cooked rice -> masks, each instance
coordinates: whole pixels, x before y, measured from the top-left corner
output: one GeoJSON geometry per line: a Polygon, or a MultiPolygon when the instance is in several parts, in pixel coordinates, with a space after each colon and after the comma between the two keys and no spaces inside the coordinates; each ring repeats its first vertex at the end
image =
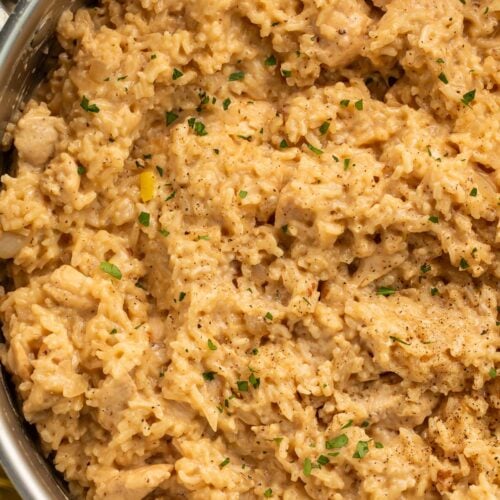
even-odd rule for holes
{"type": "Polygon", "coordinates": [[[57,31],[64,50],[59,67],[11,130],[18,153],[15,173],[3,176],[0,198],[0,257],[8,260],[13,287],[3,295],[0,311],[6,341],[1,359],[14,378],[27,420],[36,425],[44,449],[77,498],[135,500],[144,498],[245,499],[268,497],[290,499],[500,499],[499,399],[499,253],[500,7],[499,0],[256,0],[125,0],[104,0],[99,7],[63,14],[57,31]]]}

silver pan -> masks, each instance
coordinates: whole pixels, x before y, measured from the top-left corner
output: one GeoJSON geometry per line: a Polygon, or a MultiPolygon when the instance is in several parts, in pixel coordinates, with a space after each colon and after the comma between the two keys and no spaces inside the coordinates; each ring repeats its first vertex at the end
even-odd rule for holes
{"type": "MultiPolygon", "coordinates": [[[[55,48],[53,33],[58,18],[65,9],[77,7],[82,2],[78,0],[20,0],[15,4],[10,0],[0,0],[0,145],[7,124],[15,115],[40,80],[45,77],[49,69],[47,65],[55,48]]],[[[44,459],[38,447],[36,433],[24,420],[10,380],[4,369],[0,367],[0,463],[24,500],[61,500],[70,498],[66,488],[51,465],[44,459]]],[[[4,173],[9,167],[10,153],[6,144],[0,154],[0,168],[4,173]]]]}

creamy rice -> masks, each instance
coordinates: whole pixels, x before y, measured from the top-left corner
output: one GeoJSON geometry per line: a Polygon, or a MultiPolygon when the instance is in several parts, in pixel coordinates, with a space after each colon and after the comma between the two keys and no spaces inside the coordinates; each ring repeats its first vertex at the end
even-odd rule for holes
{"type": "Polygon", "coordinates": [[[16,171],[3,177],[0,198],[0,257],[7,259],[11,284],[2,296],[0,310],[5,340],[1,360],[13,375],[27,420],[36,425],[45,451],[78,498],[136,500],[144,498],[241,499],[261,498],[312,499],[494,499],[500,497],[499,409],[499,241],[499,0],[238,0],[126,0],[104,0],[99,7],[63,14],[57,31],[64,50],[59,66],[10,132],[17,150],[16,171]]]}

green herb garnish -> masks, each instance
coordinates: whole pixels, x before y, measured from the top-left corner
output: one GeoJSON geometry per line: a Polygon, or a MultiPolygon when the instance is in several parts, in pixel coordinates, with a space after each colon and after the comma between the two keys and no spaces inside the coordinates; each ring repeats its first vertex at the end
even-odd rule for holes
{"type": "MultiPolygon", "coordinates": [[[[325,448],[328,449],[338,449],[344,447],[348,444],[349,440],[346,434],[342,434],[332,439],[325,442],[325,448]]],[[[345,426],[341,428],[345,428],[345,426]]]]}
{"type": "Polygon", "coordinates": [[[207,372],[203,372],[203,374],[202,375],[204,380],[209,381],[213,381],[215,377],[216,373],[217,372],[209,371],[207,372]]]}
{"type": "Polygon", "coordinates": [[[367,455],[369,449],[368,446],[369,441],[361,441],[361,440],[357,442],[355,453],[353,454],[353,458],[357,458],[360,459],[367,455]]]}
{"type": "Polygon", "coordinates": [[[438,76],[439,80],[443,82],[444,84],[448,84],[449,82],[446,76],[442,71],[438,76]]]}
{"type": "Polygon", "coordinates": [[[248,392],[248,382],[246,381],[237,381],[237,386],[239,391],[242,392],[248,392]]]}
{"type": "Polygon", "coordinates": [[[242,71],[237,71],[239,72],[234,72],[229,75],[229,81],[241,81],[244,79],[245,75],[246,74],[242,71]]]}
{"type": "Polygon", "coordinates": [[[399,338],[394,336],[390,336],[389,338],[394,342],[396,342],[400,343],[404,345],[410,346],[411,344],[399,338]]]}
{"type": "Polygon", "coordinates": [[[376,295],[379,295],[387,297],[396,293],[396,291],[394,288],[390,287],[386,287],[382,286],[383,287],[379,287],[376,291],[376,295]]]}
{"type": "Polygon", "coordinates": [[[420,267],[420,271],[424,274],[430,271],[431,270],[431,266],[429,264],[425,263],[420,267]]]}
{"type": "Polygon", "coordinates": [[[464,94],[461,100],[462,103],[467,106],[470,106],[470,103],[475,99],[476,91],[475,89],[472,90],[464,94]]]}
{"type": "Polygon", "coordinates": [[[119,280],[121,280],[122,276],[122,274],[119,268],[115,265],[107,261],[102,261],[99,266],[102,271],[119,280]]]}
{"type": "Polygon", "coordinates": [[[471,197],[476,197],[478,193],[478,191],[476,187],[475,187],[469,192],[471,193],[469,193],[471,197]]]}
{"type": "Polygon", "coordinates": [[[308,149],[314,153],[314,154],[318,155],[322,155],[323,153],[323,151],[308,143],[307,144],[308,149]]]}
{"type": "Polygon", "coordinates": [[[179,295],[179,302],[181,302],[185,299],[186,295],[186,293],[182,291],[181,291],[179,295]]]}
{"type": "Polygon", "coordinates": [[[231,458],[227,457],[219,464],[219,468],[221,468],[221,469],[228,465],[230,463],[230,459],[231,458]]]}
{"type": "Polygon", "coordinates": [[[362,99],[355,102],[355,108],[358,110],[363,110],[363,101],[362,99]]]}
{"type": "Polygon", "coordinates": [[[320,134],[323,135],[327,133],[329,129],[330,126],[330,122],[329,121],[325,121],[319,128],[320,134]]]}
{"type": "Polygon", "coordinates": [[[169,111],[165,112],[165,117],[166,125],[169,126],[176,121],[179,117],[179,115],[173,112],[169,111]]]}
{"type": "Polygon", "coordinates": [[[226,98],[223,102],[223,108],[224,110],[228,110],[228,109],[231,104],[231,100],[230,98],[226,98]]]}
{"type": "Polygon", "coordinates": [[[303,467],[303,472],[305,476],[310,476],[312,471],[312,463],[309,457],[304,460],[303,467]]]}
{"type": "Polygon", "coordinates": [[[274,55],[270,55],[265,61],[264,64],[267,66],[275,66],[277,63],[276,59],[274,55]]]}
{"type": "Polygon", "coordinates": [[[260,386],[260,378],[256,377],[254,373],[251,373],[249,380],[250,384],[256,389],[260,386]]]}
{"type": "Polygon", "coordinates": [[[173,80],[176,80],[182,77],[183,75],[183,73],[179,70],[176,68],[174,68],[172,76],[173,80]]]}
{"type": "Polygon", "coordinates": [[[247,191],[241,190],[239,192],[239,196],[241,199],[245,199],[247,197],[248,193],[247,191]]]}
{"type": "Polygon", "coordinates": [[[211,351],[213,351],[217,350],[217,347],[211,339],[208,339],[207,343],[208,347],[211,351]]]}
{"type": "Polygon", "coordinates": [[[340,106],[344,108],[347,108],[350,102],[350,100],[346,99],[344,99],[340,101],[340,106]]]}
{"type": "Polygon", "coordinates": [[[140,224],[146,227],[149,227],[150,223],[150,214],[146,212],[141,212],[138,217],[138,220],[140,224]]]}
{"type": "Polygon", "coordinates": [[[99,107],[95,104],[90,104],[88,98],[85,96],[83,96],[81,101],[80,104],[81,108],[88,112],[94,113],[98,113],[100,111],[99,107]]]}

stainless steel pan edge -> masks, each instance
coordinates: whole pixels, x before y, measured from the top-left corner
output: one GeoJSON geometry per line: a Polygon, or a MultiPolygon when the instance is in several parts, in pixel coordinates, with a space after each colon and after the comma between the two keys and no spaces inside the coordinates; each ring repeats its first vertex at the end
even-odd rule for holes
{"type": "MultiPolygon", "coordinates": [[[[71,0],[19,0],[16,5],[0,0],[0,81],[0,145],[4,136],[5,129],[15,112],[27,98],[44,75],[44,62],[47,57],[49,44],[58,18],[65,9],[76,6],[82,2],[71,0]]],[[[7,474],[24,500],[64,500],[70,498],[64,486],[55,475],[54,470],[44,459],[36,446],[33,431],[25,422],[19,412],[8,375],[2,367],[0,371],[0,461],[7,474]]],[[[11,156],[1,152],[0,167],[6,168],[5,159],[11,156]]]]}

